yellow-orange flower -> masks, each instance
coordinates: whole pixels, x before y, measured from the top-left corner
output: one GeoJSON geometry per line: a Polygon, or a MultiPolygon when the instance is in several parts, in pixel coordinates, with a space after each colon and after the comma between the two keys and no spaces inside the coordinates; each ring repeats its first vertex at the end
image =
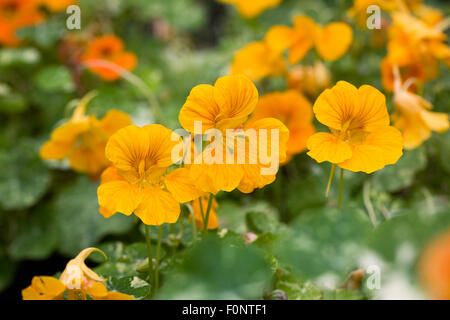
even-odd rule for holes
{"type": "Polygon", "coordinates": [[[41,4],[45,5],[48,9],[54,12],[58,12],[61,11],[66,10],[66,8],[77,3],[77,1],[75,0],[40,0],[41,4]]]}
{"type": "Polygon", "coordinates": [[[238,153],[242,151],[235,139],[231,143],[225,139],[210,142],[202,153],[196,156],[193,163],[189,168],[191,179],[201,191],[215,194],[220,190],[231,191],[237,188],[243,192],[250,192],[257,188],[261,188],[275,179],[275,174],[261,174],[262,168],[270,167],[272,163],[265,161],[258,156],[254,164],[249,160],[250,150],[260,155],[264,150],[268,156],[281,162],[286,159],[286,146],[289,134],[288,130],[279,120],[272,118],[261,119],[250,123],[245,123],[255,108],[258,102],[258,92],[255,86],[246,76],[224,76],[217,80],[214,86],[208,85],[198,85],[192,89],[188,98],[180,111],[179,118],[182,127],[191,133],[205,133],[208,137],[208,130],[213,129],[220,130],[225,135],[234,136],[244,142],[246,149],[244,163],[238,163],[238,153]],[[279,154],[270,154],[272,143],[279,143],[279,154]],[[250,147],[249,137],[244,134],[251,129],[256,138],[252,140],[252,147],[250,147]],[[202,132],[195,132],[195,122],[202,122],[202,132]],[[278,133],[278,141],[272,141],[269,133],[273,131],[278,133]],[[267,142],[260,138],[262,130],[268,130],[267,142]],[[215,154],[216,150],[222,150],[221,154],[215,154]],[[230,163],[227,159],[233,159],[234,163],[230,163]]]}
{"type": "Polygon", "coordinates": [[[15,33],[18,29],[36,24],[44,20],[44,17],[39,10],[39,3],[34,0],[0,0],[0,44],[7,46],[16,46],[20,44],[20,40],[16,37],[15,33]]]}
{"type": "Polygon", "coordinates": [[[231,75],[237,75],[242,74],[253,80],[258,80],[265,77],[272,76],[277,76],[282,74],[286,68],[282,56],[280,52],[275,51],[264,41],[259,41],[255,42],[251,42],[235,53],[231,67],[231,75]]]}
{"type": "Polygon", "coordinates": [[[281,48],[289,48],[289,63],[295,64],[302,60],[310,50],[314,47],[319,56],[324,59],[329,61],[333,61],[338,59],[348,51],[353,39],[353,32],[351,28],[348,24],[341,22],[333,22],[325,26],[321,26],[315,23],[310,17],[303,15],[299,15],[293,18],[293,27],[289,28],[284,26],[274,26],[268,31],[272,33],[272,41],[268,40],[271,45],[281,48]]]}
{"type": "Polygon", "coordinates": [[[302,92],[310,96],[314,97],[320,92],[330,86],[331,82],[331,76],[329,72],[323,63],[316,61],[313,66],[298,66],[293,68],[290,72],[288,76],[288,84],[289,88],[297,90],[302,92]]]}
{"type": "Polygon", "coordinates": [[[306,149],[306,140],[316,131],[312,122],[313,118],[312,105],[302,94],[293,90],[284,92],[273,92],[262,96],[249,122],[265,118],[275,118],[280,120],[289,130],[289,139],[287,145],[287,161],[295,154],[302,152],[306,149]]]}
{"type": "Polygon", "coordinates": [[[100,252],[106,259],[106,255],[101,250],[94,248],[88,248],[81,251],[76,258],[70,260],[65,269],[62,273],[59,279],[47,276],[37,276],[33,277],[32,282],[30,286],[22,290],[22,296],[23,300],[63,300],[66,298],[69,300],[85,300],[89,297],[95,300],[134,300],[133,296],[114,291],[108,291],[106,286],[102,283],[106,281],[85,265],[84,260],[94,251],[100,252]]]}
{"type": "Polygon", "coordinates": [[[404,149],[412,149],[417,147],[430,137],[432,131],[443,133],[449,129],[449,119],[448,114],[430,111],[432,104],[413,92],[408,91],[408,86],[414,83],[410,81],[402,84],[398,68],[394,68],[395,83],[394,96],[394,101],[395,111],[393,115],[393,124],[403,133],[404,149]]]}
{"type": "Polygon", "coordinates": [[[383,84],[387,90],[393,90],[393,76],[391,72],[393,66],[399,67],[402,77],[406,79],[410,77],[414,77],[423,82],[434,78],[438,75],[439,69],[439,61],[443,61],[448,65],[450,61],[450,47],[445,44],[447,37],[441,29],[445,27],[439,24],[432,26],[409,14],[401,12],[396,12],[392,15],[393,19],[393,23],[389,30],[388,55],[382,62],[383,84]]]}
{"type": "Polygon", "coordinates": [[[318,162],[328,161],[350,171],[371,173],[382,168],[387,165],[396,163],[402,154],[402,147],[403,143],[401,133],[395,128],[389,125],[389,117],[386,106],[384,95],[372,86],[364,85],[358,89],[346,81],[339,81],[333,88],[325,90],[318,98],[314,105],[313,110],[318,121],[329,127],[331,133],[322,132],[312,135],[306,143],[309,150],[308,155],[318,162]]]}
{"type": "Polygon", "coordinates": [[[121,39],[114,35],[105,35],[94,39],[88,44],[85,52],[82,58],[82,61],[88,64],[90,70],[98,75],[105,80],[110,81],[117,80],[120,76],[120,71],[115,69],[113,65],[118,66],[121,68],[129,71],[134,69],[137,63],[137,57],[131,52],[124,51],[124,45],[121,39]],[[114,64],[111,66],[102,64],[101,61],[114,64]]]}
{"type": "Polygon", "coordinates": [[[176,135],[170,130],[161,125],[153,124],[140,127],[132,125],[121,129],[110,137],[105,150],[106,156],[113,164],[103,172],[100,185],[98,189],[98,199],[100,207],[100,212],[104,217],[109,217],[118,212],[129,216],[133,213],[148,225],[160,225],[164,223],[175,223],[178,219],[180,212],[179,203],[188,202],[199,197],[201,193],[193,185],[189,177],[189,171],[184,168],[179,168],[169,172],[168,168],[180,159],[172,159],[172,151],[180,141],[180,137],[176,135]]]}
{"type": "Polygon", "coordinates": [[[419,262],[419,273],[423,284],[433,299],[446,300],[450,300],[450,230],[437,237],[428,245],[419,262]]]}
{"type": "Polygon", "coordinates": [[[218,0],[221,2],[231,4],[238,10],[241,15],[247,18],[251,18],[255,17],[259,15],[266,10],[270,8],[274,8],[280,4],[282,0],[218,0]]]}
{"type": "MultiPolygon", "coordinates": [[[[208,196],[202,196],[195,200],[191,203],[193,211],[195,222],[199,230],[203,230],[204,226],[204,219],[203,215],[205,215],[207,210],[208,204],[208,196]],[[200,208],[200,200],[202,205],[200,208]]],[[[219,223],[216,211],[218,208],[218,204],[216,200],[212,198],[212,203],[209,216],[207,230],[213,230],[219,228],[219,223]]],[[[192,213],[189,217],[190,221],[192,218],[192,213]]]]}
{"type": "Polygon", "coordinates": [[[48,160],[58,160],[68,158],[71,167],[76,171],[88,173],[92,178],[96,178],[109,164],[104,152],[107,140],[114,132],[121,128],[131,124],[131,119],[127,114],[117,110],[110,110],[100,121],[93,115],[85,115],[87,97],[77,106],[70,120],[54,130],[51,135],[51,139],[44,144],[41,148],[40,153],[41,158],[48,160]]]}

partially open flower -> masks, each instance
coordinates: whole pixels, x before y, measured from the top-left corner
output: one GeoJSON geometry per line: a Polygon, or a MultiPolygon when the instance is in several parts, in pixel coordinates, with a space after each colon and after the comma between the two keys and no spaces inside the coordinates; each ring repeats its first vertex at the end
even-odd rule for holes
{"type": "Polygon", "coordinates": [[[89,298],[96,300],[134,300],[133,296],[114,291],[108,291],[104,283],[105,280],[85,265],[84,260],[93,252],[99,252],[107,259],[106,255],[100,250],[96,248],[86,248],[79,253],[74,259],[70,260],[65,269],[60,276],[59,280],[53,277],[45,276],[35,276],[32,280],[32,284],[28,287],[22,290],[22,294],[23,300],[85,300],[89,298]]]}
{"type": "Polygon", "coordinates": [[[288,76],[288,82],[289,88],[297,90],[303,92],[309,96],[314,97],[320,92],[330,86],[331,82],[331,77],[330,73],[323,63],[316,61],[313,66],[297,66],[291,70],[288,76]]]}
{"type": "Polygon", "coordinates": [[[72,168],[80,172],[86,172],[93,178],[98,178],[99,174],[110,164],[104,153],[107,140],[114,132],[123,127],[131,124],[131,118],[126,114],[117,110],[110,110],[100,121],[93,115],[87,115],[85,112],[87,103],[91,96],[87,95],[79,104],[75,109],[70,120],[60,126],[53,131],[51,135],[51,139],[44,144],[41,148],[40,153],[41,158],[48,160],[58,160],[68,158],[72,168]]]}
{"type": "Polygon", "coordinates": [[[393,115],[393,124],[402,132],[405,149],[412,149],[417,147],[430,137],[432,131],[443,133],[449,129],[449,121],[448,114],[444,113],[430,111],[432,105],[428,101],[416,94],[408,90],[408,87],[414,82],[414,78],[411,78],[406,82],[402,84],[399,69],[394,67],[395,82],[394,97],[394,101],[395,111],[393,115]]]}
{"type": "MultiPolygon", "coordinates": [[[[203,195],[197,199],[191,202],[192,207],[195,220],[197,226],[200,230],[204,230],[204,219],[207,218],[203,216],[207,213],[208,197],[203,195]],[[201,200],[201,205],[200,203],[201,200]]],[[[216,211],[219,207],[217,201],[213,198],[209,216],[207,230],[213,230],[219,228],[219,223],[216,211]]],[[[192,214],[189,217],[190,221],[192,218],[192,214]]]]}

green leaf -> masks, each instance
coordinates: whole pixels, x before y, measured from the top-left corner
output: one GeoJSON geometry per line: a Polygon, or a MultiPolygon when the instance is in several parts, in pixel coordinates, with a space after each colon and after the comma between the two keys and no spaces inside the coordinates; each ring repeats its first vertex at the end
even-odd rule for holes
{"type": "Polygon", "coordinates": [[[48,188],[50,183],[50,173],[38,156],[37,143],[30,140],[24,140],[17,143],[16,147],[11,150],[0,150],[0,166],[3,170],[0,170],[0,204],[3,208],[8,210],[13,209],[21,209],[26,208],[34,204],[41,198],[48,188]]]}
{"type": "Polygon", "coordinates": [[[274,245],[274,252],[280,261],[290,266],[302,276],[309,279],[318,277],[322,275],[331,273],[343,277],[358,266],[358,258],[365,246],[367,236],[373,228],[365,213],[355,208],[345,207],[340,210],[331,208],[324,208],[307,211],[292,223],[291,231],[282,236],[274,245]]]}
{"type": "Polygon", "coordinates": [[[302,280],[296,277],[291,274],[287,274],[278,279],[277,283],[276,288],[285,292],[287,296],[288,300],[317,300],[321,298],[322,294],[311,282],[302,280]]]}
{"type": "Polygon", "coordinates": [[[60,234],[59,248],[60,252],[69,256],[73,256],[86,247],[93,246],[106,234],[119,234],[128,231],[134,223],[134,219],[121,214],[118,214],[106,219],[98,212],[97,191],[98,185],[89,180],[89,178],[83,176],[78,178],[74,184],[61,188],[55,200],[54,206],[56,223],[56,229],[60,234]]]}
{"type": "Polygon", "coordinates": [[[136,276],[131,276],[127,277],[109,277],[106,283],[108,291],[115,291],[126,294],[134,296],[135,299],[142,299],[148,295],[150,291],[151,287],[147,282],[136,276]]]}
{"type": "Polygon", "coordinates": [[[67,31],[65,15],[57,16],[59,15],[54,15],[49,18],[43,23],[19,29],[16,33],[18,37],[23,39],[30,40],[37,44],[39,46],[46,48],[48,48],[55,44],[58,40],[62,38],[67,31]]]}
{"type": "Polygon", "coordinates": [[[28,47],[30,48],[6,48],[0,49],[0,66],[5,67],[10,66],[21,65],[25,65],[27,66],[36,64],[40,61],[41,57],[39,51],[34,48],[28,47]]]}
{"type": "Polygon", "coordinates": [[[34,82],[38,89],[47,92],[64,92],[68,93],[73,92],[75,88],[71,75],[69,71],[66,67],[58,65],[54,65],[50,66],[47,66],[43,68],[38,72],[34,78],[34,82]]]}
{"type": "Polygon", "coordinates": [[[163,286],[158,293],[157,299],[262,299],[263,289],[270,279],[269,267],[261,252],[253,247],[238,247],[230,246],[220,242],[218,238],[208,237],[187,250],[183,256],[179,265],[166,272],[166,278],[163,286]]]}
{"type": "Polygon", "coordinates": [[[373,178],[375,186],[376,186],[386,191],[396,191],[409,186],[413,183],[416,172],[422,169],[426,166],[426,158],[425,149],[423,147],[404,151],[404,154],[396,164],[388,166],[374,173],[373,178]]]}
{"type": "Polygon", "coordinates": [[[266,232],[273,233],[277,233],[283,230],[282,226],[279,221],[277,215],[273,212],[263,212],[265,211],[259,212],[252,211],[247,213],[246,218],[248,229],[257,233],[262,233],[266,232]]]}
{"type": "Polygon", "coordinates": [[[12,281],[15,273],[16,272],[16,268],[15,263],[10,260],[9,258],[4,255],[0,253],[0,292],[8,287],[12,281]]]}

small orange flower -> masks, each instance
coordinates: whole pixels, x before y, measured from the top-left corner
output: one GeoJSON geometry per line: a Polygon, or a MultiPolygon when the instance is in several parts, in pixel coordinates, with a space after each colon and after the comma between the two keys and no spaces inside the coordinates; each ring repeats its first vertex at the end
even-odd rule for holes
{"type": "Polygon", "coordinates": [[[88,173],[92,178],[96,178],[104,168],[106,168],[110,163],[105,156],[104,152],[107,140],[114,132],[123,127],[131,124],[131,118],[126,114],[117,110],[110,110],[100,121],[93,115],[86,115],[85,112],[87,100],[91,98],[87,95],[76,108],[70,120],[53,131],[51,135],[51,139],[42,146],[40,152],[40,158],[47,160],[58,160],[68,158],[71,167],[76,171],[88,173]]]}
{"type": "Polygon", "coordinates": [[[450,230],[437,237],[428,245],[419,262],[419,273],[423,284],[431,296],[432,298],[440,300],[450,300],[450,230]]]}
{"type": "Polygon", "coordinates": [[[103,65],[100,62],[105,61],[128,71],[132,70],[136,67],[137,61],[137,57],[132,53],[124,50],[124,45],[121,39],[114,35],[107,35],[105,36],[97,37],[89,43],[81,60],[86,63],[91,71],[97,74],[105,80],[110,81],[117,80],[120,76],[120,72],[114,68],[103,65]]]}
{"type": "Polygon", "coordinates": [[[256,42],[251,42],[237,52],[234,57],[231,67],[231,75],[237,75],[242,74],[255,81],[268,76],[277,76],[282,74],[286,68],[282,57],[281,53],[275,51],[264,41],[258,41],[256,42]]]}
{"type": "Polygon", "coordinates": [[[323,63],[316,61],[313,66],[297,66],[291,70],[288,76],[288,82],[289,88],[297,90],[303,92],[312,97],[314,97],[320,92],[330,86],[331,82],[331,76],[329,72],[323,63]]]}
{"type": "Polygon", "coordinates": [[[202,194],[194,186],[189,177],[189,171],[185,168],[179,168],[169,172],[169,167],[179,160],[172,159],[172,151],[180,141],[180,137],[176,135],[170,130],[161,125],[154,124],[141,127],[132,125],[121,129],[110,137],[105,150],[106,156],[113,164],[103,172],[97,194],[100,207],[100,212],[104,217],[109,217],[118,212],[129,216],[133,213],[142,220],[145,225],[160,225],[164,223],[175,223],[178,219],[180,212],[179,203],[189,202],[197,198],[202,194]]]}
{"type": "Polygon", "coordinates": [[[237,161],[239,148],[234,141],[231,146],[224,136],[234,134],[235,138],[245,140],[245,148],[249,148],[248,138],[244,133],[251,129],[257,138],[253,143],[258,155],[260,150],[270,151],[271,143],[279,143],[279,154],[269,155],[277,158],[280,162],[286,159],[286,146],[289,134],[288,130],[279,120],[272,118],[261,119],[250,123],[245,123],[255,108],[258,102],[258,92],[255,86],[246,76],[227,76],[219,78],[214,85],[199,85],[193,88],[179,114],[179,120],[183,128],[191,133],[195,133],[195,122],[202,122],[202,133],[206,133],[211,129],[216,129],[223,133],[223,140],[211,141],[205,148],[203,152],[197,155],[189,169],[191,179],[202,192],[215,194],[221,190],[229,192],[237,188],[243,192],[251,192],[255,188],[261,188],[275,179],[275,174],[261,175],[261,168],[270,167],[271,163],[262,163],[261,159],[252,164],[248,159],[251,153],[247,149],[242,164],[237,161]],[[273,131],[278,132],[278,141],[271,141],[270,134],[267,138],[268,142],[259,138],[261,130],[273,131]],[[226,159],[234,159],[234,163],[229,163],[226,159]],[[216,150],[222,150],[221,154],[215,154],[216,150]]]}
{"type": "Polygon", "coordinates": [[[318,162],[328,161],[350,171],[371,173],[380,169],[387,165],[396,163],[402,154],[402,147],[403,143],[401,133],[395,128],[389,125],[389,117],[386,106],[384,95],[376,89],[368,85],[363,85],[359,89],[344,81],[339,81],[333,88],[325,90],[318,98],[314,105],[313,110],[318,121],[329,127],[331,133],[320,132],[313,135],[307,140],[307,146],[310,151],[307,154],[318,162]]]}
{"type": "Polygon", "coordinates": [[[289,64],[295,64],[302,60],[314,46],[319,56],[326,60],[331,61],[337,60],[348,51],[353,39],[353,32],[351,28],[348,24],[341,22],[333,22],[323,27],[315,23],[310,17],[304,15],[300,15],[293,18],[293,27],[275,26],[268,31],[272,33],[271,42],[275,42],[280,49],[285,48],[289,48],[289,64]]]}
{"type": "MultiPolygon", "coordinates": [[[[192,207],[196,225],[200,229],[198,230],[203,230],[204,224],[204,219],[203,215],[206,214],[207,209],[208,205],[208,196],[202,196],[197,199],[191,202],[192,207]],[[202,205],[200,208],[200,200],[202,205]]],[[[213,230],[219,228],[219,223],[216,211],[218,208],[218,204],[216,200],[212,198],[212,203],[209,216],[207,230],[213,230]]],[[[192,220],[192,213],[189,217],[189,220],[192,220]]]]}
{"type": "Polygon", "coordinates": [[[275,92],[266,94],[261,97],[257,106],[249,122],[265,118],[275,118],[280,120],[289,130],[289,139],[287,145],[287,159],[290,159],[293,155],[301,152],[306,149],[306,142],[311,135],[316,131],[312,123],[313,118],[312,105],[303,95],[295,91],[291,90],[284,92],[275,92]]]}
{"type": "Polygon", "coordinates": [[[394,98],[395,111],[393,115],[393,124],[403,133],[404,149],[412,149],[417,147],[430,137],[432,131],[443,133],[449,129],[449,114],[429,111],[432,107],[431,103],[418,95],[408,91],[408,86],[414,83],[410,81],[402,84],[398,68],[394,68],[395,83],[394,98]]]}
{"type": "Polygon", "coordinates": [[[247,18],[251,18],[255,17],[259,15],[264,11],[270,8],[274,8],[280,4],[282,0],[218,0],[221,2],[230,4],[234,5],[241,15],[247,18]]]}
{"type": "Polygon", "coordinates": [[[58,12],[61,11],[66,10],[66,8],[77,3],[77,1],[75,0],[40,0],[41,4],[45,5],[48,9],[54,12],[58,12]]]}
{"type": "Polygon", "coordinates": [[[135,300],[132,296],[118,292],[112,291],[108,291],[106,286],[102,282],[106,281],[85,265],[84,261],[94,251],[100,252],[106,259],[106,255],[101,250],[94,248],[88,248],[81,251],[76,258],[70,260],[65,269],[62,273],[59,279],[47,276],[37,276],[33,277],[31,285],[22,291],[22,296],[23,300],[65,300],[64,293],[67,292],[67,300],[86,300],[90,297],[95,300],[135,300]]]}
{"type": "Polygon", "coordinates": [[[34,0],[0,0],[0,44],[7,46],[17,46],[20,44],[20,40],[16,37],[15,33],[18,29],[36,24],[44,20],[44,16],[39,11],[39,3],[34,0]]]}

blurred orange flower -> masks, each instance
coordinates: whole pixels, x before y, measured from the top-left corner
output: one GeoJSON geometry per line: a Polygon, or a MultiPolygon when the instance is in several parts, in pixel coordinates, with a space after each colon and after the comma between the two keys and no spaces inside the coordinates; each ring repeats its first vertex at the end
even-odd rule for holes
{"type": "Polygon", "coordinates": [[[331,82],[331,77],[330,73],[323,63],[316,61],[313,66],[298,66],[293,68],[290,72],[288,76],[288,84],[289,88],[297,90],[302,92],[312,97],[314,97],[320,92],[330,86],[331,82]]]}
{"type": "Polygon", "coordinates": [[[137,61],[137,57],[132,53],[124,50],[124,45],[121,39],[114,35],[105,35],[94,39],[88,44],[85,52],[81,60],[88,65],[89,70],[98,75],[105,80],[110,81],[117,80],[120,76],[120,70],[117,70],[117,66],[128,71],[132,70],[136,67],[137,61]]]}
{"type": "Polygon", "coordinates": [[[7,46],[17,46],[20,44],[20,40],[16,37],[15,33],[18,29],[36,24],[44,20],[44,15],[39,10],[39,4],[37,0],[0,0],[0,44],[7,46]]]}
{"type": "Polygon", "coordinates": [[[275,7],[279,5],[283,0],[218,0],[221,2],[234,5],[241,15],[247,18],[252,18],[257,16],[267,9],[275,7]]]}
{"type": "Polygon", "coordinates": [[[231,67],[231,75],[237,75],[242,74],[255,81],[270,76],[277,76],[282,74],[286,68],[281,53],[275,51],[264,41],[258,41],[256,42],[251,42],[235,53],[231,67]]]}
{"type": "MultiPolygon", "coordinates": [[[[402,84],[398,68],[394,68],[394,74],[395,78],[394,101],[395,111],[393,115],[393,124],[403,133],[404,149],[412,149],[417,147],[430,137],[432,131],[443,133],[449,129],[449,118],[447,113],[434,112],[429,111],[432,107],[431,103],[413,92],[408,91],[408,86],[414,82],[409,81],[402,84]]],[[[410,80],[414,80],[412,77],[410,80]]]]}
{"type": "Polygon", "coordinates": [[[353,40],[353,32],[351,28],[347,23],[339,22],[333,22],[323,27],[317,24],[310,17],[303,15],[299,15],[293,18],[293,27],[289,28],[284,26],[274,26],[268,31],[272,33],[272,41],[268,40],[272,45],[284,49],[289,48],[289,53],[288,58],[290,64],[295,64],[302,60],[310,50],[314,47],[321,58],[329,61],[333,61],[338,59],[347,52],[353,40]]]}
{"type": "Polygon", "coordinates": [[[104,217],[109,217],[118,212],[127,215],[135,214],[147,225],[160,225],[164,223],[175,223],[178,219],[180,212],[179,203],[189,202],[197,198],[202,194],[194,186],[189,177],[189,171],[184,168],[179,168],[169,172],[169,167],[177,161],[172,159],[172,150],[179,143],[181,138],[162,125],[152,124],[141,127],[132,125],[121,129],[111,136],[106,146],[105,152],[112,165],[103,172],[97,194],[100,207],[100,212],[104,217]]]}
{"type": "Polygon", "coordinates": [[[428,291],[432,298],[442,300],[450,300],[450,231],[446,231],[434,239],[426,248],[419,262],[419,274],[423,284],[428,291]]]}
{"type": "Polygon", "coordinates": [[[86,266],[84,262],[87,257],[93,252],[100,252],[106,259],[106,255],[100,250],[96,248],[88,248],[81,251],[76,258],[70,260],[65,269],[62,273],[59,279],[47,276],[37,276],[33,277],[32,282],[30,286],[22,290],[22,296],[23,300],[63,300],[67,297],[67,300],[87,300],[89,297],[95,300],[135,300],[132,296],[118,292],[112,291],[108,291],[106,286],[102,282],[106,281],[97,274],[86,266]],[[67,295],[65,298],[65,291],[67,295]]]}
{"type": "Polygon", "coordinates": [[[287,145],[287,161],[294,155],[306,150],[306,140],[316,131],[312,123],[313,117],[312,105],[302,94],[293,90],[283,92],[273,92],[262,96],[249,122],[265,118],[275,118],[280,120],[289,130],[289,139],[287,145]]]}
{"type": "Polygon", "coordinates": [[[310,151],[307,154],[318,162],[328,161],[344,169],[356,172],[361,171],[367,173],[371,173],[382,168],[387,165],[396,163],[401,156],[403,143],[401,133],[395,128],[389,125],[389,118],[384,95],[372,86],[364,85],[358,89],[346,81],[339,81],[333,88],[325,90],[318,98],[314,105],[313,110],[318,121],[329,127],[331,133],[320,132],[313,135],[307,140],[307,146],[310,151]]]}
{"type": "Polygon", "coordinates": [[[97,178],[101,171],[109,165],[109,161],[106,158],[104,152],[107,140],[114,132],[123,127],[131,124],[131,119],[127,114],[117,110],[110,110],[100,121],[93,115],[86,115],[85,112],[87,100],[91,97],[86,96],[75,109],[70,120],[54,130],[51,135],[51,139],[42,146],[40,152],[40,157],[47,160],[58,160],[68,158],[70,165],[74,170],[87,173],[93,178],[97,178]]]}
{"type": "MultiPolygon", "coordinates": [[[[196,155],[196,159],[189,169],[191,178],[202,192],[215,194],[221,190],[229,192],[237,188],[243,192],[251,192],[255,188],[260,188],[274,180],[276,175],[261,175],[261,167],[270,166],[269,162],[264,164],[259,161],[253,164],[248,163],[249,152],[245,152],[245,164],[239,164],[237,160],[238,148],[234,141],[231,146],[224,136],[236,134],[236,138],[246,139],[245,148],[249,148],[248,137],[244,137],[245,130],[253,129],[257,138],[261,129],[268,130],[275,129],[279,134],[279,154],[272,156],[284,162],[286,156],[286,144],[289,136],[288,129],[278,120],[270,117],[246,124],[248,117],[254,110],[258,102],[258,92],[255,86],[246,76],[224,76],[217,80],[214,86],[208,85],[199,85],[193,88],[185,103],[180,111],[179,120],[183,128],[191,133],[195,133],[195,122],[202,122],[202,134],[211,129],[217,129],[223,133],[223,140],[210,141],[202,153],[196,155]],[[210,154],[223,148],[222,155],[210,154]],[[234,159],[234,163],[227,163],[227,159],[234,159]]],[[[270,150],[271,142],[263,142],[258,137],[255,142],[257,150],[270,150]]],[[[270,135],[266,138],[270,140],[270,135]]]]}
{"type": "MultiPolygon", "coordinates": [[[[208,205],[208,196],[202,196],[197,199],[191,202],[192,207],[196,225],[200,229],[198,230],[203,230],[204,226],[204,219],[203,215],[206,214],[207,209],[208,205]],[[200,208],[200,200],[202,205],[200,208]]],[[[218,205],[217,201],[213,198],[209,216],[207,230],[213,230],[219,228],[219,223],[216,211],[218,209],[218,205]]],[[[192,213],[189,217],[189,220],[192,220],[192,213]]]]}

